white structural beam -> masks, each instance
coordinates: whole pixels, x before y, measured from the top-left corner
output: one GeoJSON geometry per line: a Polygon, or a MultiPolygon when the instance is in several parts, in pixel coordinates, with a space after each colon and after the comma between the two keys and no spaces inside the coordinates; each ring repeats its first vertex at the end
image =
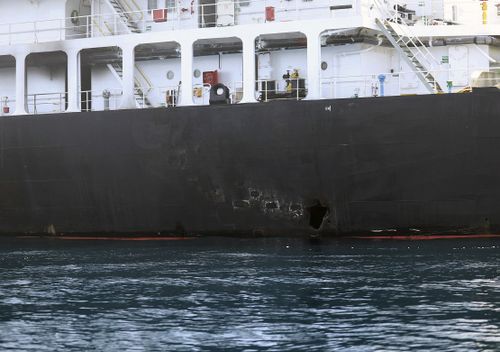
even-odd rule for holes
{"type": "Polygon", "coordinates": [[[180,106],[187,106],[194,105],[192,92],[193,80],[193,41],[187,38],[180,42],[181,48],[181,73],[180,96],[180,106]]]}
{"type": "Polygon", "coordinates": [[[81,111],[80,100],[80,55],[79,50],[75,49],[66,49],[67,61],[68,66],[67,73],[68,77],[67,78],[68,86],[67,90],[68,98],[68,105],[67,112],[77,112],[81,111]]]}
{"type": "Polygon", "coordinates": [[[29,53],[28,51],[23,51],[15,54],[16,64],[16,102],[15,115],[23,115],[27,114],[27,80],[26,59],[29,53]]]}
{"type": "Polygon", "coordinates": [[[121,109],[132,109],[136,108],[135,91],[134,81],[135,61],[135,45],[126,45],[121,47],[122,51],[122,60],[123,58],[122,67],[122,94],[121,109]]]}
{"type": "MultiPolygon", "coordinates": [[[[192,56],[192,45],[195,40],[237,37],[243,41],[243,81],[244,92],[241,103],[255,102],[255,82],[256,78],[255,69],[255,39],[258,35],[277,34],[306,31],[309,47],[307,51],[309,65],[307,69],[308,88],[309,92],[306,99],[313,99],[320,96],[321,48],[319,41],[319,34],[325,31],[357,27],[370,27],[363,17],[358,15],[339,18],[333,23],[330,19],[320,19],[313,21],[302,21],[279,22],[269,23],[264,26],[243,25],[211,28],[187,29],[169,31],[168,36],[181,44],[184,56],[181,60],[183,65],[181,77],[182,85],[180,96],[180,105],[192,105],[192,71],[193,67],[192,56]]],[[[122,35],[74,39],[60,42],[56,41],[28,44],[17,44],[6,46],[0,46],[0,55],[11,55],[14,50],[16,54],[16,114],[27,114],[26,97],[27,92],[25,59],[28,53],[37,53],[76,49],[80,50],[102,48],[118,46],[123,49],[124,70],[123,81],[123,98],[121,108],[136,108],[134,92],[134,52],[133,47],[143,44],[165,43],[167,32],[163,31],[158,32],[136,33],[128,35],[122,35]]],[[[71,93],[68,111],[79,109],[75,103],[75,95],[71,93]]],[[[75,89],[75,82],[71,81],[68,90],[75,89]]],[[[76,65],[70,62],[74,59],[69,57],[69,65],[76,65]]],[[[71,74],[70,80],[76,77],[71,74]]]]}
{"type": "Polygon", "coordinates": [[[316,30],[306,32],[307,44],[307,93],[306,100],[312,100],[320,98],[320,91],[321,57],[321,53],[320,32],[316,30]]]}
{"type": "Polygon", "coordinates": [[[255,93],[256,88],[255,87],[256,78],[255,69],[256,64],[255,53],[255,36],[251,35],[248,35],[241,37],[243,50],[242,57],[243,55],[243,95],[241,103],[249,103],[256,102],[255,93]]]}

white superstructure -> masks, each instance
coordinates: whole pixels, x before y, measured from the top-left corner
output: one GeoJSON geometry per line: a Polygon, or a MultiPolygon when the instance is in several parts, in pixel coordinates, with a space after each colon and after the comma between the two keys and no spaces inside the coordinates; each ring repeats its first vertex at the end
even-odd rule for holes
{"type": "Polygon", "coordinates": [[[471,86],[473,77],[487,80],[486,84],[497,84],[500,55],[500,0],[410,0],[406,2],[375,0],[59,0],[0,1],[0,95],[3,115],[151,107],[208,104],[211,86],[218,83],[228,86],[230,103],[247,103],[277,99],[315,99],[457,92],[471,86]],[[486,70],[491,74],[477,76],[486,70]]]}

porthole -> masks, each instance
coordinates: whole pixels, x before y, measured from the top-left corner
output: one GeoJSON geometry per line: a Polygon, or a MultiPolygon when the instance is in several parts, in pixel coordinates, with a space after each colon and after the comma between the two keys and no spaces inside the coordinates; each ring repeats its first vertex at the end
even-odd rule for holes
{"type": "Polygon", "coordinates": [[[174,72],[170,70],[167,72],[167,79],[172,80],[174,77],[174,72]]]}
{"type": "Polygon", "coordinates": [[[193,75],[195,78],[199,78],[201,75],[201,71],[198,69],[196,69],[193,71],[193,75]]]}
{"type": "Polygon", "coordinates": [[[321,62],[321,68],[324,72],[328,67],[328,63],[326,61],[322,61],[324,62],[321,62]]]}

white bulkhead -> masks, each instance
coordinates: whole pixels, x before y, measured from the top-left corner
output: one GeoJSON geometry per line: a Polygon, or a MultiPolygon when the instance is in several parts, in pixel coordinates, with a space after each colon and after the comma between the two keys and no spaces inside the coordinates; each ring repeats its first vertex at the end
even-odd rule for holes
{"type": "Polygon", "coordinates": [[[488,84],[497,85],[500,81],[500,1],[432,0],[402,2],[377,0],[30,0],[0,2],[0,96],[3,115],[107,110],[112,109],[205,105],[218,98],[216,88],[222,85],[228,88],[229,95],[221,98],[225,103],[248,103],[284,99],[323,99],[435,93],[454,93],[467,90],[478,71],[490,71],[488,84]]]}

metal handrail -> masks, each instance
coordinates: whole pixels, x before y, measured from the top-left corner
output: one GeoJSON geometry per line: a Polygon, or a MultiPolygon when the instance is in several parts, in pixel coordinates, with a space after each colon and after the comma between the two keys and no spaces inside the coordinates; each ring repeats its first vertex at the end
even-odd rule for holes
{"type": "Polygon", "coordinates": [[[289,85],[285,85],[285,87],[280,89],[280,80],[256,80],[256,82],[259,88],[263,85],[265,89],[258,89],[256,92],[262,94],[260,97],[260,101],[267,102],[267,101],[278,100],[290,99],[292,98],[298,100],[305,98],[307,91],[307,87],[300,87],[301,82],[307,83],[307,79],[300,77],[298,78],[290,78],[286,79],[289,85]],[[269,89],[269,83],[272,81],[274,82],[275,89],[269,89]],[[295,82],[295,87],[293,87],[293,82],[295,82]]]}
{"type": "Polygon", "coordinates": [[[66,110],[67,100],[66,102],[67,92],[54,92],[52,93],[40,93],[28,94],[26,101],[27,109],[26,113],[38,114],[38,109],[42,106],[52,106],[57,107],[53,110],[45,113],[63,112],[66,110]],[[30,112],[30,107],[32,107],[32,112],[30,112]]]}
{"type": "MultiPolygon", "coordinates": [[[[88,90],[80,91],[82,107],[82,111],[86,112],[89,111],[100,111],[105,110],[104,101],[106,99],[104,96],[104,91],[88,90]],[[94,103],[99,99],[103,99],[103,109],[96,109],[94,103]]],[[[108,101],[114,103],[112,107],[110,103],[110,110],[116,110],[118,107],[119,99],[122,95],[122,90],[119,88],[106,89],[109,93],[108,101]]]]}
{"type": "Polygon", "coordinates": [[[140,7],[135,0],[131,0],[132,4],[133,3],[137,10],[134,10],[130,5],[127,0],[121,0],[125,3],[125,7],[127,7],[129,11],[129,13],[140,13],[140,18],[137,20],[135,21],[140,21],[144,19],[144,15],[143,12],[140,7]]]}
{"type": "MultiPolygon", "coordinates": [[[[4,28],[3,32],[0,31],[0,37],[7,35],[9,45],[13,43],[15,35],[29,34],[33,35],[32,41],[36,42],[40,41],[38,37],[40,33],[58,31],[58,35],[59,39],[69,39],[67,35],[63,38],[64,31],[69,29],[84,28],[81,34],[74,36],[81,39],[81,35],[91,38],[92,34],[88,29],[88,25],[91,23],[95,24],[104,18],[113,18],[115,22],[122,21],[119,14],[114,13],[112,14],[103,14],[87,15],[35,21],[14,22],[10,23],[0,24],[0,28],[4,28]],[[82,23],[81,25],[67,25],[72,20],[82,23]],[[15,30],[16,26],[21,27],[29,26],[29,29],[23,28],[19,30],[15,30]],[[42,28],[49,26],[51,28],[42,28]]],[[[301,12],[323,9],[328,9],[328,5],[317,6],[309,2],[303,2],[292,10],[284,7],[275,7],[276,15],[281,14],[287,14],[296,13],[296,19],[302,19],[301,12]]],[[[142,25],[153,22],[151,15],[149,10],[140,10],[140,6],[134,1],[135,6],[128,3],[127,9],[132,10],[136,7],[138,11],[123,12],[123,14],[129,17],[136,18],[138,22],[144,22],[142,25]]],[[[252,2],[253,4],[257,3],[263,7],[258,10],[246,11],[244,16],[252,16],[252,20],[259,19],[259,22],[265,22],[265,13],[264,9],[267,4],[267,0],[257,0],[252,2]],[[258,14],[258,18],[254,16],[258,14]]],[[[175,29],[180,27],[187,28],[195,28],[204,27],[196,21],[190,26],[180,22],[171,21],[175,26],[171,28],[163,27],[163,29],[175,29]]],[[[183,12],[181,7],[175,6],[166,8],[167,12],[180,16],[183,12]]],[[[232,0],[213,4],[208,4],[202,5],[202,9],[219,5],[226,3],[238,5],[232,0]]],[[[286,18],[280,19],[278,15],[274,22],[289,21],[291,18],[286,18]]],[[[112,31],[111,35],[126,34],[126,32],[112,31]]],[[[207,26],[214,26],[218,23],[206,23],[207,26]]],[[[351,0],[354,5],[358,2],[351,0]]],[[[188,12],[190,8],[185,8],[188,12]]],[[[101,35],[106,35],[102,32],[101,35]]]]}
{"type": "MultiPolygon", "coordinates": [[[[137,63],[136,62],[135,67],[136,69],[147,84],[148,87],[153,87],[153,85],[151,81],[146,75],[144,71],[139,67],[137,63]]],[[[141,82],[137,81],[138,85],[140,85],[140,83],[141,82]]]]}
{"type": "MultiPolygon", "coordinates": [[[[389,78],[397,79],[397,94],[387,94],[387,88],[385,96],[397,96],[402,94],[401,80],[404,75],[409,75],[416,74],[412,71],[401,71],[399,72],[377,73],[362,75],[345,75],[325,77],[320,78],[320,83],[323,93],[326,86],[329,90],[327,96],[322,94],[321,98],[338,98],[340,97],[337,91],[340,85],[345,84],[358,84],[357,88],[351,87],[351,89],[358,89],[358,94],[352,94],[342,95],[342,97],[354,96],[365,97],[375,96],[371,90],[373,84],[378,82],[378,76],[381,74],[389,78]]],[[[469,69],[457,70],[447,70],[443,69],[437,70],[430,70],[429,73],[436,74],[457,73],[462,72],[467,74],[468,78],[468,87],[471,83],[471,77],[474,72],[482,71],[491,72],[500,72],[490,68],[474,68],[473,70],[469,69]]],[[[391,84],[391,80],[386,80],[384,84],[386,88],[390,86],[394,88],[391,84]]],[[[486,82],[491,81],[491,79],[481,79],[480,81],[486,82]]],[[[462,88],[467,86],[459,85],[461,86],[451,86],[457,88],[462,88]]]]}
{"type": "MultiPolygon", "coordinates": [[[[329,99],[353,97],[363,97],[380,96],[380,90],[371,90],[380,73],[364,75],[351,75],[324,77],[320,79],[321,91],[323,93],[325,87],[330,88],[330,92],[326,96],[322,94],[320,98],[329,99]],[[352,94],[338,94],[337,89],[343,84],[347,84],[352,94]]],[[[42,93],[28,94],[26,100],[27,112],[32,114],[49,113],[60,113],[66,110],[68,102],[68,92],[42,93]]],[[[82,107],[82,111],[97,111],[106,109],[106,99],[110,110],[118,109],[123,93],[122,88],[108,88],[106,92],[93,90],[79,91],[80,102],[82,107]]],[[[180,91],[179,86],[142,86],[136,87],[135,91],[141,95],[142,103],[139,108],[150,107],[145,102],[150,98],[144,93],[149,90],[156,92],[155,100],[151,106],[176,106],[180,91]]],[[[486,83],[479,86],[495,86],[500,88],[500,69],[482,68],[478,67],[473,70],[434,70],[433,73],[467,72],[469,78],[482,71],[496,74],[492,77],[478,78],[469,81],[467,85],[454,86],[453,94],[470,90],[472,83],[486,83]]],[[[386,91],[385,96],[396,96],[404,94],[401,84],[402,76],[406,74],[414,75],[414,71],[402,71],[398,72],[381,73],[394,80],[386,80],[384,84],[386,91]],[[392,91],[387,88],[391,87],[392,91]]],[[[266,95],[264,101],[293,98],[299,100],[304,98],[307,88],[302,88],[297,83],[297,88],[291,91],[291,96],[276,96],[266,95]]],[[[242,91],[243,81],[235,81],[226,85],[230,89],[232,105],[240,100],[232,95],[242,91]]],[[[191,89],[199,87],[203,89],[201,99],[193,103],[206,105],[210,102],[205,99],[210,90],[210,84],[194,83],[191,89]]],[[[15,109],[12,103],[16,101],[15,97],[6,99],[10,109],[15,109]]],[[[270,89],[259,90],[266,93],[271,92],[270,89]]],[[[265,80],[256,80],[257,84],[265,80]]],[[[409,89],[419,89],[414,87],[409,89]]]]}
{"type": "Polygon", "coordinates": [[[104,32],[103,32],[101,27],[98,22],[97,23],[94,17],[92,20],[92,22],[97,28],[102,35],[103,36],[105,36],[104,32]]]}
{"type": "Polygon", "coordinates": [[[378,0],[373,0],[373,2],[381,13],[383,17],[382,22],[388,18],[396,25],[397,29],[401,31],[402,35],[398,33],[401,38],[397,41],[403,40],[407,38],[409,42],[404,42],[405,47],[409,47],[408,44],[411,44],[416,53],[412,53],[415,58],[419,55],[426,61],[427,65],[433,66],[434,64],[438,64],[437,60],[434,57],[430,52],[425,46],[418,36],[414,35],[409,26],[403,23],[402,24],[398,23],[398,15],[399,11],[396,9],[393,14],[388,10],[386,6],[378,0]],[[430,56],[430,60],[428,59],[430,56]]]}

